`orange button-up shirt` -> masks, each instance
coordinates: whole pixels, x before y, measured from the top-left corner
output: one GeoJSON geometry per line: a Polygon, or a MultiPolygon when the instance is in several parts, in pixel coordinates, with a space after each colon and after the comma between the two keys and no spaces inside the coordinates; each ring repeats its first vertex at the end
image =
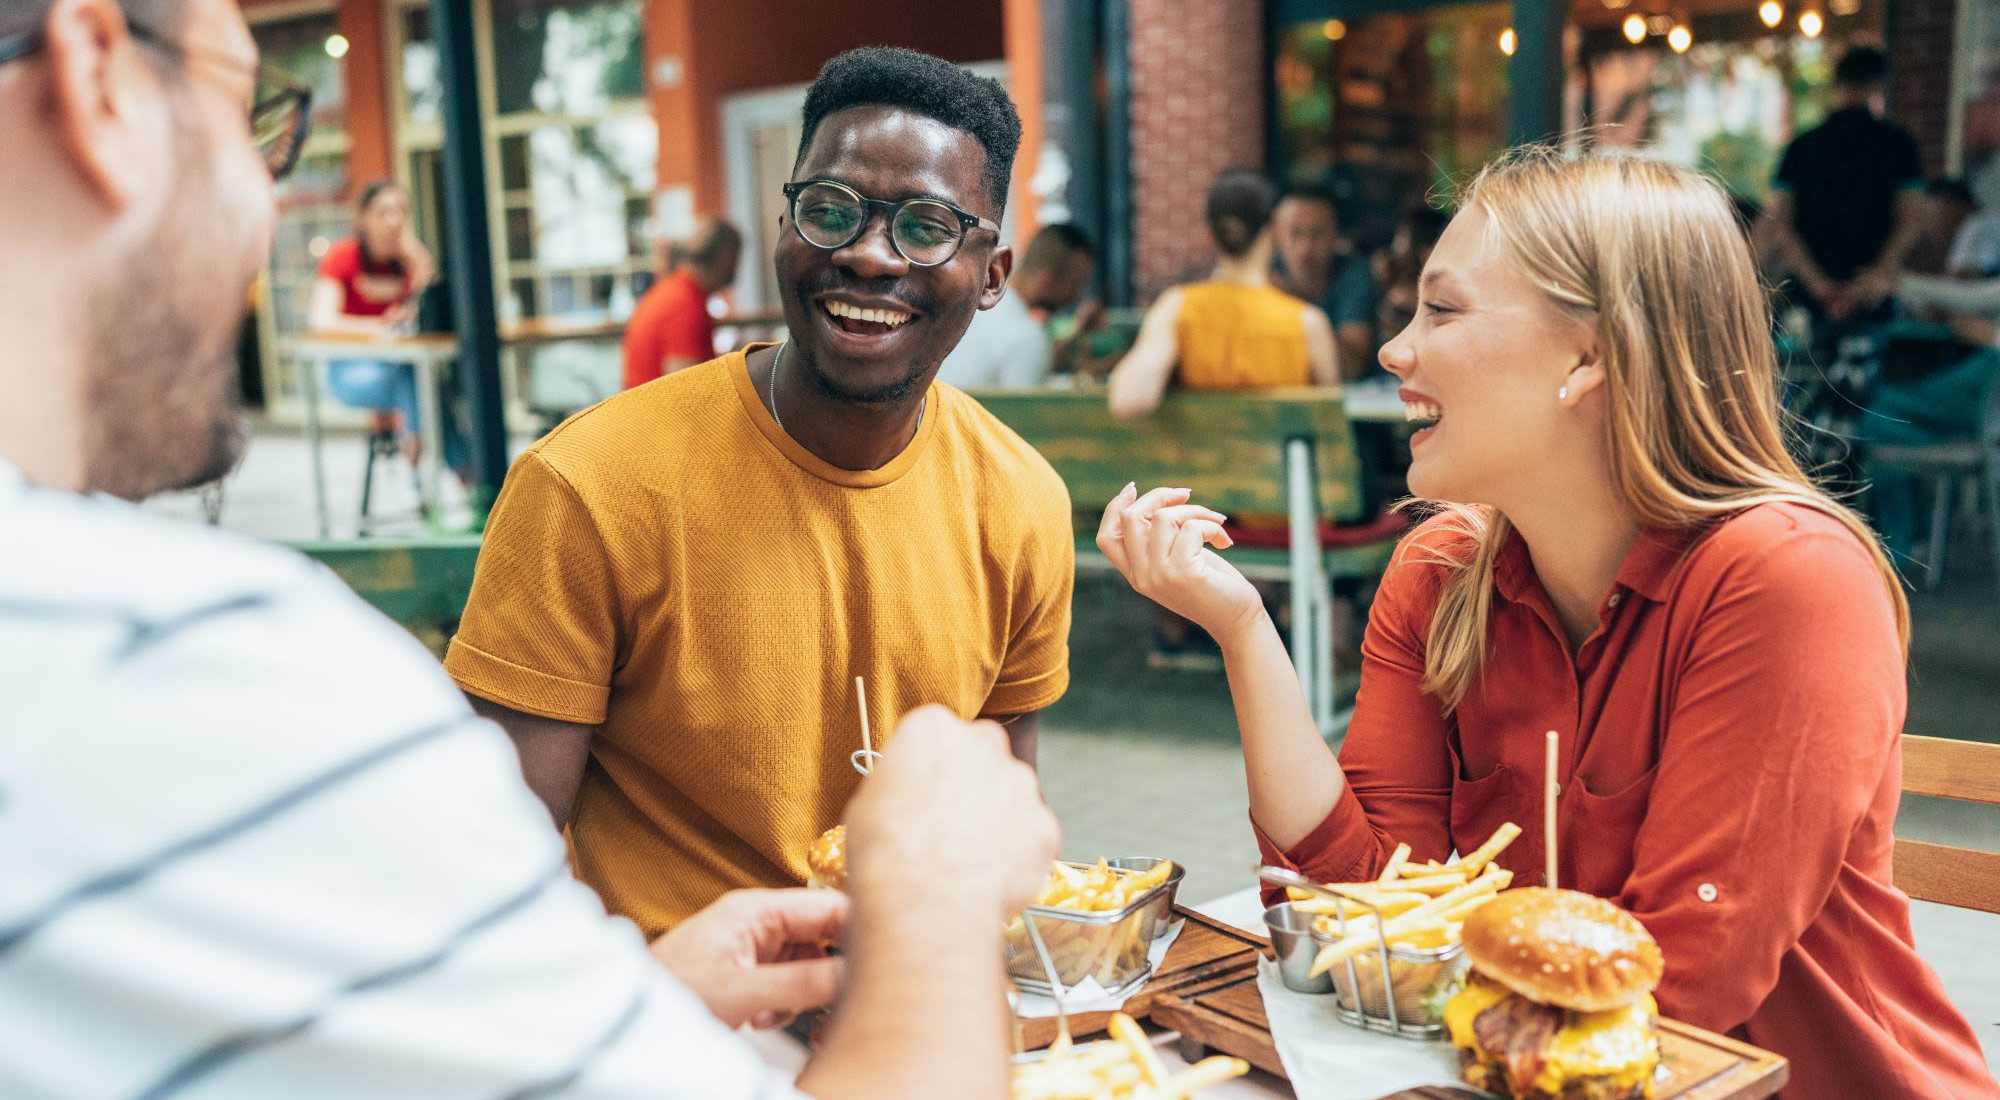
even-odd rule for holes
{"type": "MultiPolygon", "coordinates": [[[[1348,785],[1325,822],[1288,852],[1258,832],[1265,859],[1329,882],[1375,877],[1400,840],[1420,861],[1472,850],[1507,820],[1525,831],[1500,860],[1523,886],[1543,880],[1542,777],[1546,730],[1559,732],[1558,852],[1560,884],[1612,899],[1638,917],[1659,941],[1668,965],[1656,997],[1664,1014],[1771,1049],[1791,1060],[1790,1098],[2000,1098],[1972,1031],[1914,949],[1907,898],[1891,884],[1892,829],[1901,786],[1899,738],[1906,703],[1905,664],[1883,578],[1861,543],[1832,517],[1803,507],[1764,504],[1701,532],[1645,532],[1634,544],[1601,608],[1598,628],[1574,653],[1517,534],[1498,556],[1485,671],[1452,716],[1421,688],[1426,638],[1444,571],[1407,545],[1386,575],[1369,617],[1358,706],[1340,758],[1348,785]]],[[[1434,521],[1410,536],[1435,546],[1459,536],[1434,521]]]]}

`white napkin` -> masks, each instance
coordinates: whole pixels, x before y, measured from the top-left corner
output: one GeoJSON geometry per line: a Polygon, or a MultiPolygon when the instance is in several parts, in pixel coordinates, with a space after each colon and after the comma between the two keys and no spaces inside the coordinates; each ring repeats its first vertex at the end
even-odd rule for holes
{"type": "MultiPolygon", "coordinates": [[[[1093,977],[1065,990],[1064,1006],[1070,1015],[1100,1011],[1114,1011],[1121,1008],[1127,999],[1138,994],[1147,982],[1142,982],[1115,996],[1110,995],[1093,977]]],[[[1019,1005],[1017,1016],[1022,1019],[1051,1018],[1058,1015],[1053,997],[1024,990],[1019,990],[1019,1005]]],[[[1184,925],[1184,920],[1175,920],[1166,934],[1155,939],[1149,952],[1149,961],[1156,972],[1184,925]]]]}
{"type": "Polygon", "coordinates": [[[1418,1041],[1370,1031],[1345,1022],[1336,1014],[1334,994],[1313,995],[1297,993],[1284,987],[1274,960],[1260,960],[1258,982],[1278,1055],[1300,1100],[1372,1100],[1403,1089],[1429,1085],[1461,1085],[1456,1051],[1445,1041],[1418,1041]]]}

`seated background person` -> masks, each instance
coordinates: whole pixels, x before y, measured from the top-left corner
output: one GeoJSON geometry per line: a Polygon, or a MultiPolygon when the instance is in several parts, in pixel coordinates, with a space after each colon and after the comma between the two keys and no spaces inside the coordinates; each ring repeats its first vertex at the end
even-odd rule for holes
{"type": "Polygon", "coordinates": [[[272,187],[304,141],[303,97],[260,98],[255,89],[300,86],[258,64],[255,44],[232,0],[18,0],[0,8],[0,148],[7,149],[8,199],[0,205],[0,476],[0,918],[0,1097],[437,1100],[462,1097],[788,1099],[800,1094],[730,1029],[826,1003],[841,988],[841,1006],[797,1086],[820,1098],[1005,1097],[1008,1026],[998,929],[1043,886],[1058,836],[1029,769],[1010,760],[1005,735],[931,709],[910,716],[848,813],[850,904],[831,892],[775,891],[731,894],[651,945],[567,874],[563,844],[520,779],[518,756],[407,633],[366,607],[329,572],[285,550],[124,504],[222,475],[244,446],[234,355],[250,286],[267,262],[275,219],[272,187]],[[845,942],[843,959],[805,958],[831,938],[845,942]]]}
{"type": "MultiPolygon", "coordinates": [[[[355,235],[333,243],[322,259],[308,302],[307,321],[313,331],[387,336],[414,331],[418,296],[437,276],[435,261],[411,228],[409,198],[398,184],[382,181],[365,185],[358,196],[355,235]]],[[[391,420],[405,455],[414,462],[420,453],[419,407],[414,368],[408,363],[355,358],[328,363],[328,388],[344,405],[375,411],[379,421],[391,420]]],[[[462,473],[468,460],[467,449],[447,403],[441,403],[445,465],[462,473]]]]}
{"type": "Polygon", "coordinates": [[[1341,248],[1335,196],[1324,187],[1295,186],[1283,192],[1272,218],[1274,238],[1274,284],[1304,301],[1318,306],[1334,326],[1343,378],[1351,381],[1375,370],[1377,292],[1368,257],[1341,248]]]}
{"type": "Polygon", "coordinates": [[[708,306],[709,297],[729,287],[735,281],[742,241],[740,232],[724,220],[707,219],[686,242],[676,242],[668,248],[663,277],[642,296],[629,320],[623,344],[623,388],[628,389],[712,358],[715,353],[715,325],[708,306]]]}
{"type": "Polygon", "coordinates": [[[1056,353],[1049,326],[1055,315],[1077,307],[1089,285],[1094,266],[1093,244],[1081,229],[1062,222],[1038,228],[1009,280],[1006,293],[992,306],[979,311],[940,369],[936,378],[961,388],[1020,388],[1041,385],[1049,375],[1056,353]]]}
{"type": "Polygon", "coordinates": [[[1220,175],[1209,191],[1205,218],[1219,257],[1207,281],[1167,289],[1148,309],[1136,344],[1112,372],[1108,383],[1111,414],[1125,420],[1146,415],[1159,405],[1171,381],[1190,389],[1253,389],[1311,385],[1338,386],[1340,374],[1334,329],[1323,312],[1274,286],[1271,277],[1273,243],[1270,222],[1277,195],[1261,174],[1233,169],[1220,175]]]}

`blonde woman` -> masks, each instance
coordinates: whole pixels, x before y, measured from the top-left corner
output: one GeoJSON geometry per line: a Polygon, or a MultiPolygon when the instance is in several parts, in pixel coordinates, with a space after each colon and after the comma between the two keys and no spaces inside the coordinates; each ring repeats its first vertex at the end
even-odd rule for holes
{"type": "MultiPolygon", "coordinates": [[[[1532,152],[1492,166],[1475,181],[1424,270],[1416,319],[1380,353],[1417,421],[1409,485],[1441,511],[1407,538],[1383,581],[1368,624],[1356,717],[1338,761],[1316,732],[1281,642],[1252,586],[1211,549],[1229,545],[1214,516],[1175,490],[1121,493],[1107,508],[1098,543],[1137,590],[1205,627],[1221,642],[1246,752],[1251,812],[1265,860],[1329,881],[1374,877],[1401,841],[1421,860],[1471,850],[1503,821],[1540,822],[1545,730],[1558,731],[1560,884],[1611,898],[1637,915],[1662,943],[1668,970],[1657,995],[1662,1012],[1769,1047],[1791,1059],[1790,1095],[1802,1097],[1998,1097],[1975,1038],[1913,948],[1906,897],[1891,885],[1891,830],[1898,800],[1907,610],[1897,577],[1863,523],[1814,487],[1783,447],[1763,294],[1726,196],[1684,169],[1636,160],[1561,161],[1532,152]]],[[[1502,858],[1520,886],[1542,881],[1542,830],[1531,827],[1502,858]]]]}

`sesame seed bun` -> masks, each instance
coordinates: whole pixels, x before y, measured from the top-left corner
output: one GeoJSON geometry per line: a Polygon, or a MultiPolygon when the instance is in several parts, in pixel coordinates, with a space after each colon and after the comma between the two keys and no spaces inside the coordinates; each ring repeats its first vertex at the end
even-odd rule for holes
{"type": "Polygon", "coordinates": [[[1523,888],[1502,892],[1468,916],[1461,928],[1465,952],[1476,970],[1532,1001],[1581,1012],[1601,1012],[1628,1006],[1657,987],[1663,972],[1663,959],[1655,940],[1634,917],[1607,901],[1576,891],[1542,888],[1523,888]]]}
{"type": "Polygon", "coordinates": [[[816,888],[844,890],[846,878],[845,837],[844,825],[837,825],[817,838],[808,851],[809,876],[807,886],[816,888]]]}

